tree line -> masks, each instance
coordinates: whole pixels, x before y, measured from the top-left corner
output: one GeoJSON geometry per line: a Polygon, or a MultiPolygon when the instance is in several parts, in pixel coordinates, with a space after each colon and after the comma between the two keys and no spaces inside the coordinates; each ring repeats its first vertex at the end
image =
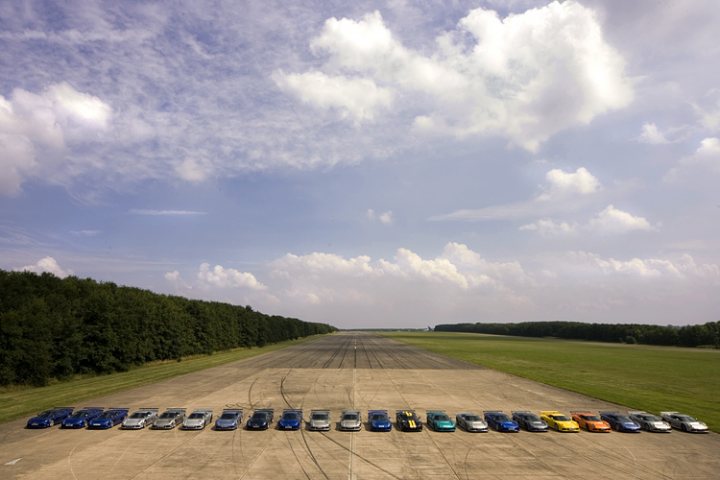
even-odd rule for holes
{"type": "Polygon", "coordinates": [[[75,277],[59,278],[49,273],[11,272],[0,270],[0,385],[19,384],[46,385],[50,379],[64,379],[76,374],[117,372],[155,360],[180,359],[187,355],[204,354],[240,347],[253,347],[312,335],[329,333],[337,329],[329,325],[302,321],[298,319],[263,314],[248,307],[157,294],[146,290],[75,277]]]}
{"type": "Polygon", "coordinates": [[[554,337],[558,338],[607,342],[636,343],[654,345],[692,347],[709,346],[720,348],[720,321],[706,323],[701,325],[675,326],[668,326],[641,324],[612,324],[553,321],[549,322],[491,323],[475,323],[443,324],[435,326],[434,331],[453,332],[465,332],[528,337],[554,337]]]}

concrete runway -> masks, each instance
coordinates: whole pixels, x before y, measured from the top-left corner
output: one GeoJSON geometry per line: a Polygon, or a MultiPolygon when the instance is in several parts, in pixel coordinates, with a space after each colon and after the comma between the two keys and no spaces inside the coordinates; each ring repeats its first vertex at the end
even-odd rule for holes
{"type": "MultiPolygon", "coordinates": [[[[65,479],[291,479],[627,479],[720,479],[720,435],[692,435],[675,431],[670,434],[527,433],[505,434],[495,432],[472,434],[464,432],[374,433],[364,429],[360,432],[260,431],[168,431],[76,430],[25,430],[25,419],[0,425],[0,478],[65,479]]],[[[461,411],[528,409],[532,410],[613,409],[612,404],[443,357],[362,332],[331,335],[283,350],[81,403],[85,405],[140,407],[212,407],[217,415],[225,406],[242,407],[248,412],[254,408],[273,407],[278,411],[290,407],[306,409],[329,408],[335,420],[344,408],[392,410],[414,407],[424,420],[425,409],[444,409],[452,416],[461,411]]]]}

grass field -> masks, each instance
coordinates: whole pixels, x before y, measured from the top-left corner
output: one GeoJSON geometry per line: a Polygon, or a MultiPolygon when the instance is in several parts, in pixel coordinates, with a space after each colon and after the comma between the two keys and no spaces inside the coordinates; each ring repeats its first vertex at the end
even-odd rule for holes
{"type": "Polygon", "coordinates": [[[125,372],[98,376],[83,377],[55,383],[45,387],[0,387],[0,423],[34,413],[47,408],[60,405],[73,405],[80,401],[131,388],[153,383],[180,375],[197,371],[273,351],[306,341],[310,338],[283,342],[259,348],[240,348],[208,355],[189,357],[179,361],[154,362],[125,372]]]}
{"type": "Polygon", "coordinates": [[[656,412],[667,410],[684,411],[706,422],[713,431],[720,432],[720,350],[611,344],[550,339],[541,339],[473,334],[433,332],[415,333],[403,332],[384,334],[390,338],[455,358],[633,408],[656,412]]]}

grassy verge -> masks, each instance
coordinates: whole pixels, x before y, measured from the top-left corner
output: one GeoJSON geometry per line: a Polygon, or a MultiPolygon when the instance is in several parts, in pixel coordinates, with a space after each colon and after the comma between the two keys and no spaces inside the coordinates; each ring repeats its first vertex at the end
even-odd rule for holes
{"type": "Polygon", "coordinates": [[[439,332],[413,333],[402,332],[385,334],[391,338],[441,354],[629,407],[654,412],[669,410],[684,411],[706,422],[713,431],[720,431],[720,350],[611,344],[547,339],[439,332]]]}
{"type": "Polygon", "coordinates": [[[239,348],[208,355],[188,357],[180,361],[153,362],[124,372],[105,375],[80,377],[42,387],[23,387],[17,386],[0,388],[0,422],[11,420],[57,405],[73,405],[83,400],[153,383],[170,378],[270,352],[307,341],[312,337],[283,342],[259,348],[239,348]]]}

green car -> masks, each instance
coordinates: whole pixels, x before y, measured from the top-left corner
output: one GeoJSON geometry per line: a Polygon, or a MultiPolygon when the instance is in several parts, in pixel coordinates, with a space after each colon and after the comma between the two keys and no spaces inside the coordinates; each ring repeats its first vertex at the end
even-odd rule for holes
{"type": "Polygon", "coordinates": [[[426,416],[426,423],[432,430],[440,432],[455,432],[455,423],[451,419],[444,411],[438,410],[432,411],[427,411],[426,416]]]}

